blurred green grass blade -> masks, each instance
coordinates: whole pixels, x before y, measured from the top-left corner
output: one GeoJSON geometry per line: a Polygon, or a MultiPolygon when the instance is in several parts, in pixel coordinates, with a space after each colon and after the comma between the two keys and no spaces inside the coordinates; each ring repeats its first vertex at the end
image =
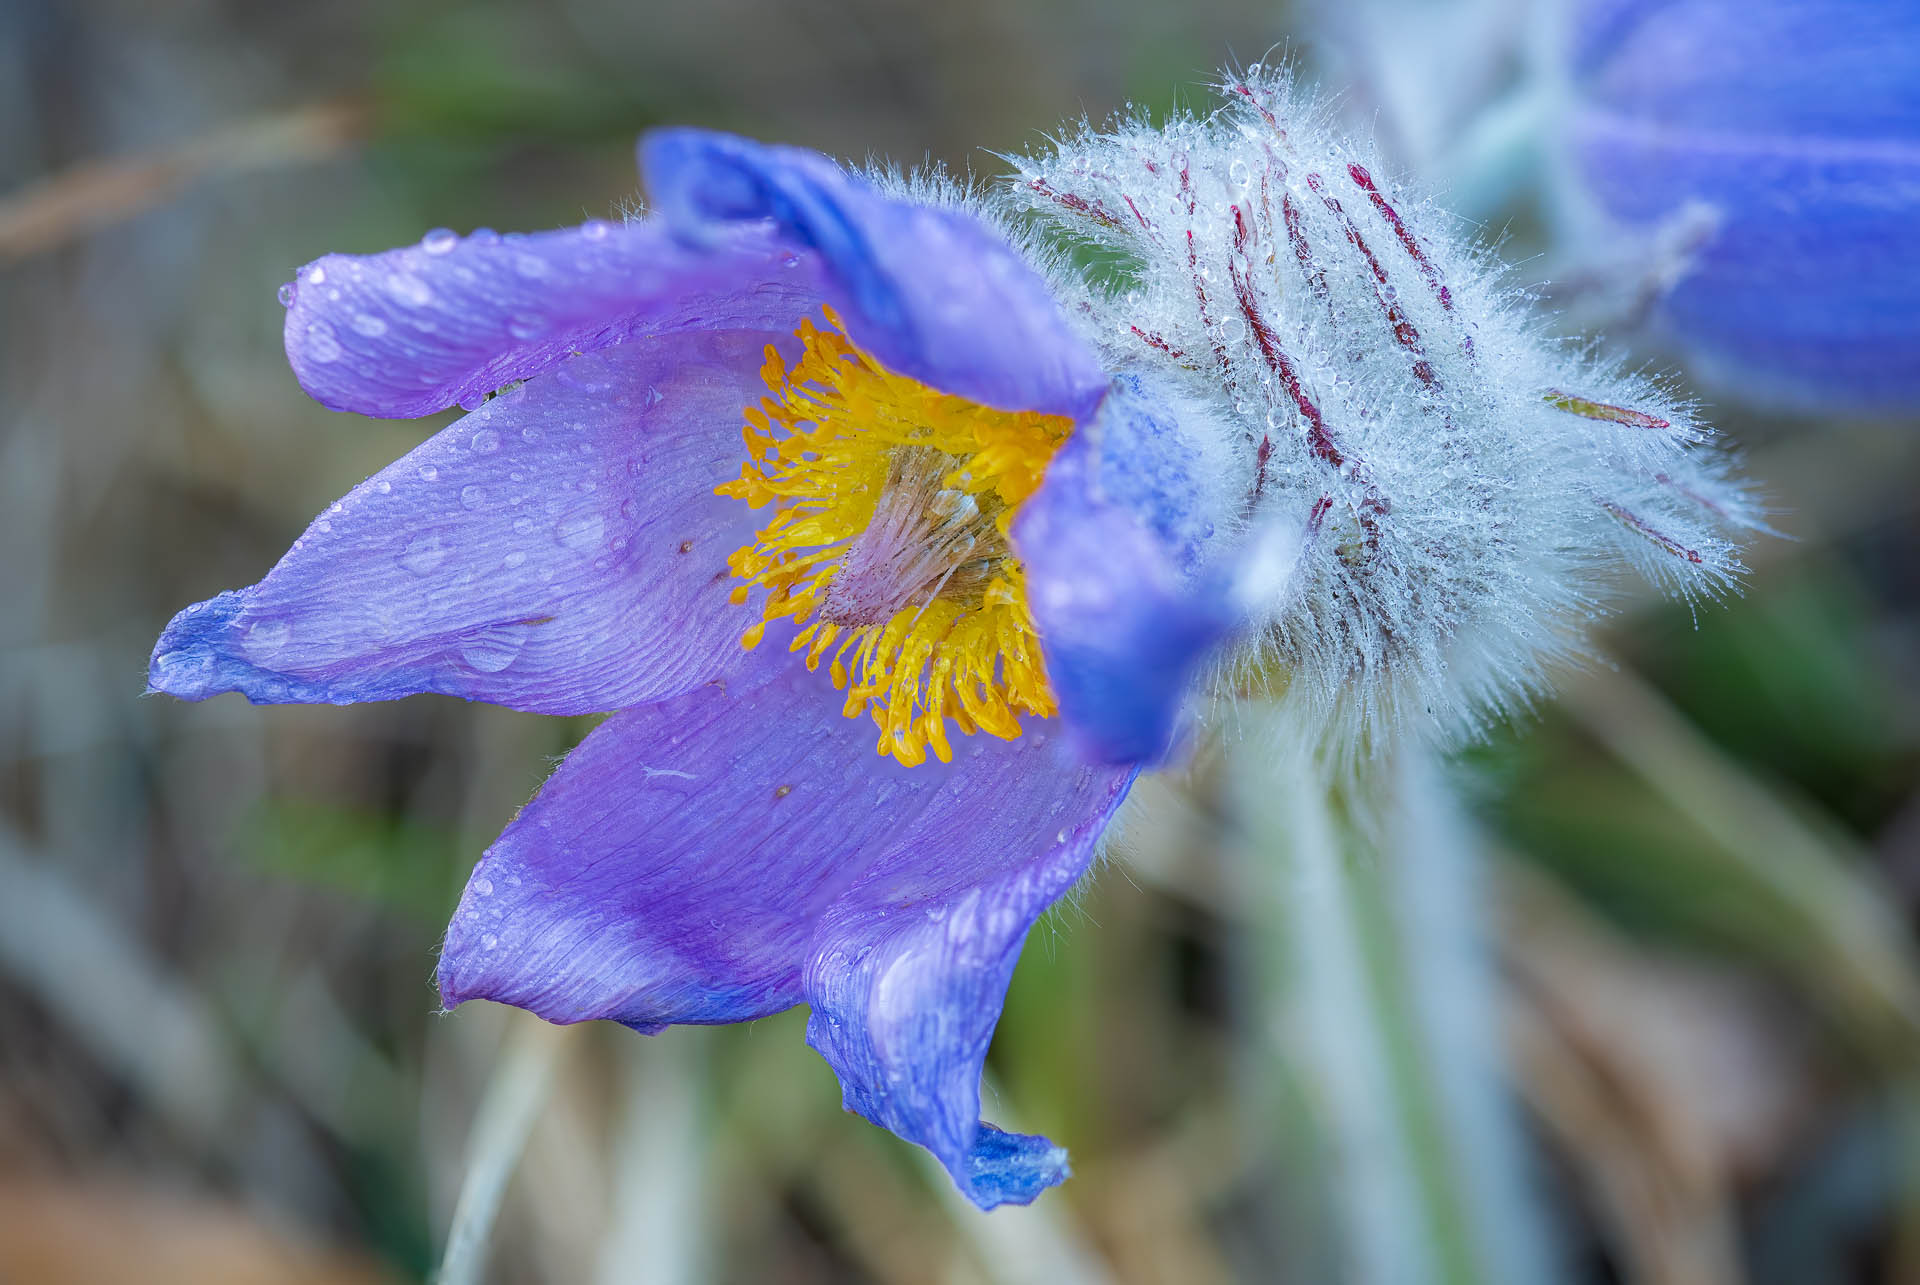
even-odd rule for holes
{"type": "Polygon", "coordinates": [[[456,901],[466,870],[452,833],[421,822],[324,803],[287,798],[268,798],[253,809],[240,826],[232,845],[242,859],[278,874],[345,893],[362,900],[438,924],[446,918],[456,901]]]}
{"type": "Polygon", "coordinates": [[[1763,785],[1724,756],[1650,687],[1625,672],[1595,672],[1572,684],[1562,701],[1583,727],[1653,792],[1692,823],[1711,842],[1684,850],[1717,898],[1752,903],[1754,923],[1772,928],[1741,944],[1775,963],[1840,1022],[1858,1050],[1884,1066],[1911,1068],[1920,1052],[1920,963],[1892,892],[1883,886],[1872,860],[1840,831],[1781,801],[1780,786],[1763,785]]]}

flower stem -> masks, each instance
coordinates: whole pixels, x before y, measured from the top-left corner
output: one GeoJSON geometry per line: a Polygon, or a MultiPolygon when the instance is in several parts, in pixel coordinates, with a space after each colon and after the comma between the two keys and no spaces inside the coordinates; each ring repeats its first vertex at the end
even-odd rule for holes
{"type": "Polygon", "coordinates": [[[1519,1171],[1519,1146],[1497,1074],[1491,981],[1474,890],[1478,855],[1418,751],[1407,747],[1360,784],[1336,784],[1309,755],[1236,754],[1236,791],[1251,858],[1264,874],[1270,922],[1285,926],[1271,966],[1283,1056],[1294,1065],[1317,1104],[1350,1278],[1368,1285],[1456,1285],[1541,1279],[1542,1243],[1519,1171]]]}

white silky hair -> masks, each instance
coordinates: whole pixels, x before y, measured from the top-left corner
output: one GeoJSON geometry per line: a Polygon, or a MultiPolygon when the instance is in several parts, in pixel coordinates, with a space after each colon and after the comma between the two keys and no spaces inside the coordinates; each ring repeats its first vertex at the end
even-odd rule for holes
{"type": "Polygon", "coordinates": [[[1254,546],[1249,571],[1235,579],[1249,617],[1239,645],[1220,660],[1201,704],[1219,715],[1249,690],[1278,698],[1303,739],[1341,759],[1364,758],[1402,734],[1454,745],[1541,693],[1551,663],[1577,654],[1624,568],[1687,600],[1724,593],[1743,573],[1734,539],[1763,517],[1688,400],[1584,346],[1556,340],[1488,252],[1469,243],[1443,209],[1388,175],[1370,145],[1338,134],[1329,109],[1295,87],[1286,71],[1256,67],[1222,79],[1218,108],[1157,123],[1135,115],[1098,130],[1084,124],[1016,165],[1016,175],[982,204],[1059,291],[1067,314],[1115,369],[1147,372],[1190,405],[1194,450],[1227,485],[1194,501],[1254,546]]]}

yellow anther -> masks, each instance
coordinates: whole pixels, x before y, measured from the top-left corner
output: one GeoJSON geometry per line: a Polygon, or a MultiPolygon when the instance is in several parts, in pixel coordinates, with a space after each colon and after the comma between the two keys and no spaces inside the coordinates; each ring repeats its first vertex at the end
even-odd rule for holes
{"type": "Polygon", "coordinates": [[[946,723],[969,735],[980,730],[1009,740],[1020,735],[1020,714],[1050,716],[1056,709],[1025,600],[1023,572],[1007,537],[1015,512],[1033,493],[1072,425],[1065,417],[999,411],[940,392],[886,369],[851,343],[830,310],[827,328],[800,323],[801,355],[790,367],[770,345],[762,371],[770,396],[746,410],[742,436],[748,457],[738,478],[716,488],[717,493],[775,509],[765,527],[727,559],[739,603],[755,588],[764,590],[760,621],[742,635],[743,646],[757,646],[769,620],[790,619],[800,627],[790,646],[813,671],[830,655],[829,674],[851,718],[867,712],[879,730],[878,751],[908,765],[953,756],[946,723]]]}

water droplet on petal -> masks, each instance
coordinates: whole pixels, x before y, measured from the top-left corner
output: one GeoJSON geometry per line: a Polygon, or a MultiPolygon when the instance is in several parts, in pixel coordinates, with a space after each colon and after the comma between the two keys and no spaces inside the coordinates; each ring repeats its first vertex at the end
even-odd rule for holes
{"type": "Polygon", "coordinates": [[[292,282],[283,283],[278,289],[277,294],[278,300],[283,307],[290,307],[294,302],[296,295],[296,288],[292,282]]]}
{"type": "Polygon", "coordinates": [[[432,302],[434,297],[431,288],[420,278],[409,273],[397,272],[388,279],[387,288],[390,294],[402,304],[414,307],[422,307],[432,302]]]}
{"type": "Polygon", "coordinates": [[[581,227],[580,234],[584,239],[596,241],[606,239],[611,229],[611,225],[603,220],[590,220],[581,227]]]}
{"type": "Polygon", "coordinates": [[[499,624],[486,627],[462,638],[459,644],[460,659],[470,667],[482,673],[498,673],[510,666],[524,648],[532,627],[520,624],[499,624]]]}
{"type": "Polygon", "coordinates": [[[589,393],[606,392],[612,385],[606,373],[604,360],[595,354],[581,354],[573,357],[560,365],[555,372],[557,378],[562,383],[589,393]]]}
{"type": "Polygon", "coordinates": [[[485,503],[485,492],[480,486],[471,484],[464,487],[460,493],[460,501],[465,508],[472,510],[480,508],[485,503]]]}
{"type": "Polygon", "coordinates": [[[410,542],[398,560],[402,568],[416,575],[428,575],[445,562],[451,551],[443,537],[436,532],[418,536],[410,542]]]}
{"type": "Polygon", "coordinates": [[[323,267],[315,266],[308,272],[307,278],[308,282],[315,285],[323,284],[326,280],[326,273],[323,267]]]}
{"type": "Polygon", "coordinates": [[[500,448],[500,435],[495,429],[484,428],[474,433],[470,441],[470,449],[477,454],[491,454],[500,448]]]}
{"type": "Polygon", "coordinates": [[[429,463],[418,466],[417,472],[421,480],[429,482],[435,481],[439,474],[437,466],[429,463]]]}
{"type": "Polygon", "coordinates": [[[331,363],[343,354],[332,326],[324,320],[315,320],[308,325],[305,355],[315,363],[331,363]]]}
{"type": "Polygon", "coordinates": [[[354,316],[351,322],[353,329],[360,334],[372,338],[384,335],[388,329],[387,322],[369,313],[359,313],[354,316]]]}
{"type": "Polygon", "coordinates": [[[256,620],[249,628],[246,637],[248,653],[257,658],[263,658],[277,652],[287,644],[292,633],[291,623],[283,619],[256,620]]]}
{"type": "Polygon", "coordinates": [[[429,254],[440,255],[450,252],[457,244],[459,239],[456,233],[450,229],[442,227],[431,230],[425,234],[420,243],[422,249],[429,254]]]}
{"type": "Polygon", "coordinates": [[[603,534],[605,525],[604,518],[597,509],[585,508],[566,515],[555,526],[555,537],[562,546],[570,549],[581,550],[598,546],[603,534]]]}

